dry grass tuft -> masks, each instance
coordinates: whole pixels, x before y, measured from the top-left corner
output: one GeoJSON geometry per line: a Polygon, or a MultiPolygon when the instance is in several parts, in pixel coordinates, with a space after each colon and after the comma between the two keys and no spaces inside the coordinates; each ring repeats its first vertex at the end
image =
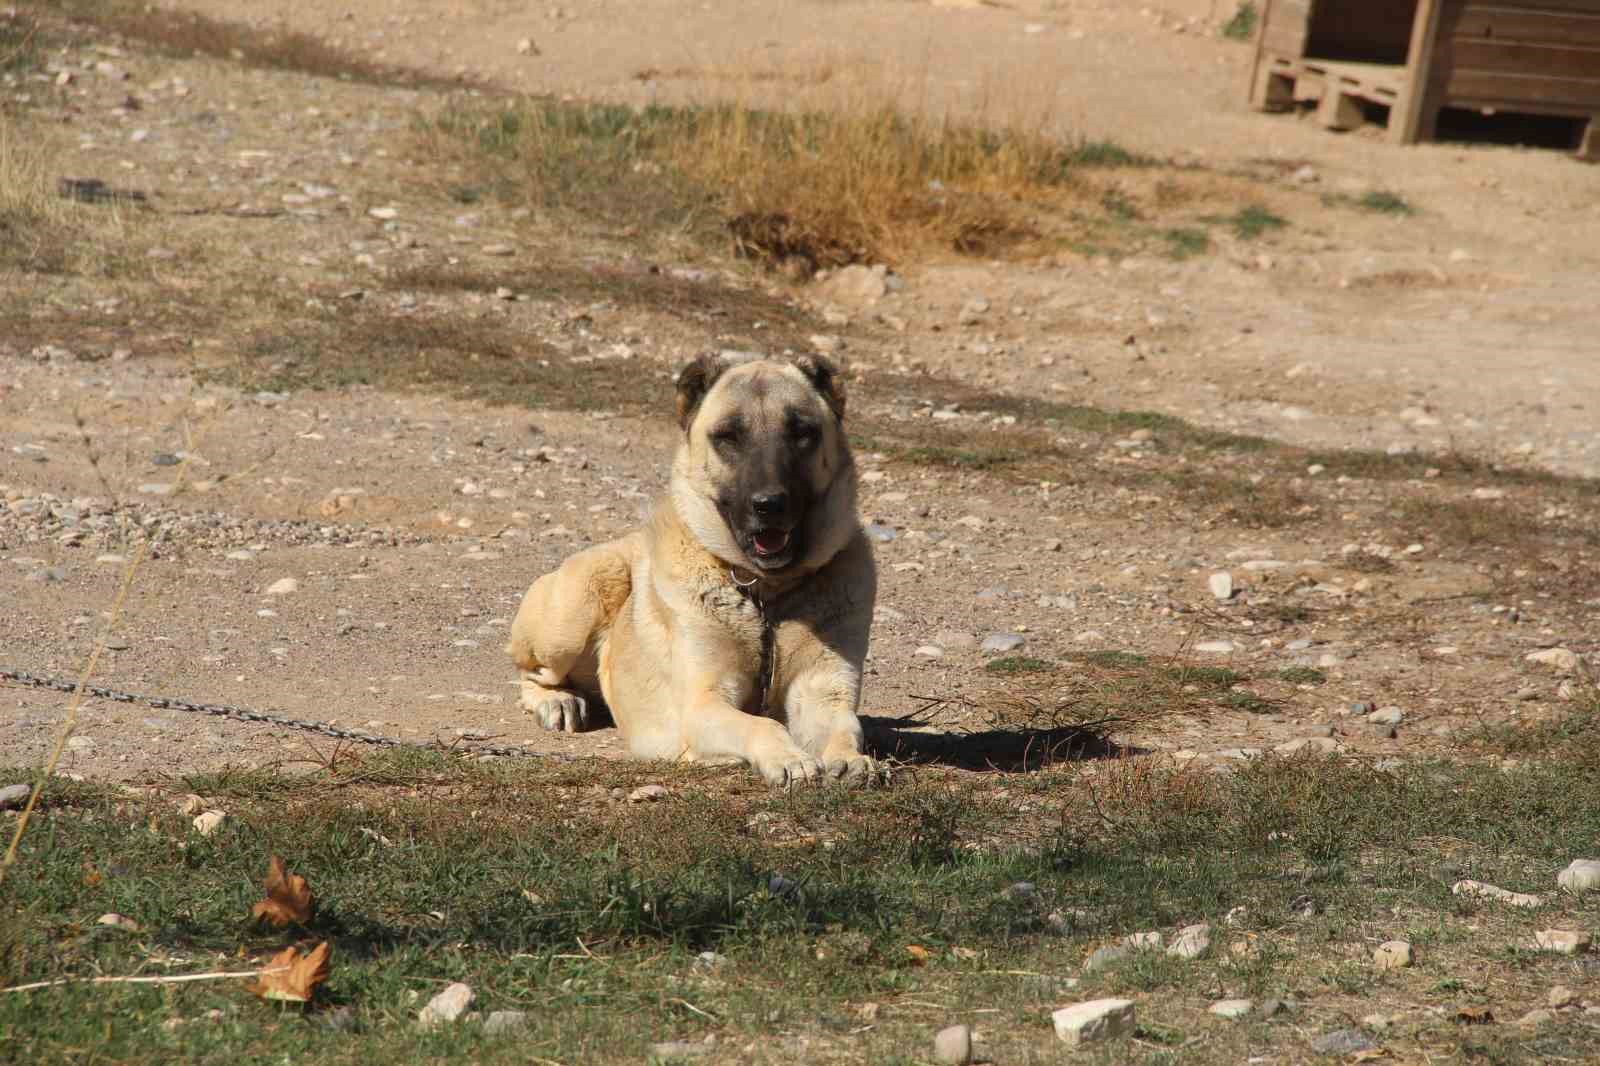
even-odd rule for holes
{"type": "Polygon", "coordinates": [[[68,270],[77,214],[72,206],[56,195],[47,167],[47,156],[30,128],[25,128],[21,119],[0,113],[0,268],[13,268],[56,274],[68,270]]]}
{"type": "Polygon", "coordinates": [[[1107,142],[1065,142],[1045,135],[1043,123],[987,126],[905,114],[878,101],[847,99],[824,110],[774,111],[741,103],[644,107],[535,100],[508,108],[448,108],[421,127],[428,154],[448,159],[481,183],[455,187],[475,197],[489,187],[504,197],[525,199],[544,209],[565,209],[634,235],[643,230],[729,241],[740,254],[780,264],[797,273],[860,261],[901,261],[915,254],[993,255],[1095,241],[1159,240],[1121,220],[1114,235],[1104,235],[1107,192],[1090,174],[1112,169],[1130,174],[1156,166],[1154,161],[1107,142]]]}

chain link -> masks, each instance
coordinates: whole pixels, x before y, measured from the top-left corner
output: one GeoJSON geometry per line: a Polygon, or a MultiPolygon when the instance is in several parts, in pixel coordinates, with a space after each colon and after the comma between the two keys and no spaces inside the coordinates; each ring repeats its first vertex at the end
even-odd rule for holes
{"type": "MultiPolygon", "coordinates": [[[[486,745],[462,748],[436,741],[411,741],[358,730],[342,729],[331,724],[291,718],[226,704],[201,703],[173,697],[144,695],[124,692],[94,685],[83,685],[86,696],[121,703],[140,703],[156,708],[211,716],[311,733],[338,739],[383,747],[467,753],[471,755],[568,761],[572,756],[538,751],[514,745],[486,745]]],[[[72,681],[44,677],[0,666],[0,680],[71,694],[78,691],[79,685],[72,681]]]]}

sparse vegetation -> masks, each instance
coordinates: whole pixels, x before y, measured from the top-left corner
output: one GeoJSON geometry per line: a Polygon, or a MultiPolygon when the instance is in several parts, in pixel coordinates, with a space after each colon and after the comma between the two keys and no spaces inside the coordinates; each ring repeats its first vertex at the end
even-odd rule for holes
{"type": "Polygon", "coordinates": [[[1222,36],[1231,40],[1245,41],[1253,38],[1259,21],[1259,16],[1255,3],[1250,0],[1242,0],[1237,6],[1234,13],[1222,26],[1220,31],[1222,36]]]}
{"type": "Polygon", "coordinates": [[[1297,666],[1286,668],[1279,671],[1280,680],[1293,684],[1300,684],[1321,685],[1326,683],[1327,677],[1324,671],[1312,667],[1297,666]]]}
{"type": "Polygon", "coordinates": [[[994,659],[986,663],[984,668],[987,672],[1006,676],[1042,672],[1050,669],[1051,665],[1048,661],[1026,656],[1008,656],[994,659]]]}
{"type": "Polygon", "coordinates": [[[1322,198],[1324,204],[1330,206],[1349,206],[1376,213],[1403,216],[1415,214],[1415,208],[1400,195],[1386,190],[1373,190],[1359,196],[1337,193],[1324,194],[1322,198]]]}
{"type": "Polygon", "coordinates": [[[1287,224],[1285,220],[1264,207],[1257,205],[1249,205],[1240,209],[1232,215],[1219,220],[1227,224],[1237,238],[1241,240],[1253,240],[1267,232],[1284,228],[1287,224]]]}
{"type": "Polygon", "coordinates": [[[1192,227],[1173,227],[1162,232],[1161,237],[1166,243],[1168,255],[1175,259],[1185,259],[1208,251],[1211,246],[1210,236],[1203,229],[1192,227]]]}
{"type": "MultiPolygon", "coordinates": [[[[983,1009],[1009,1021],[988,1029],[988,1054],[1009,1061],[1055,1053],[1045,1014],[1065,998],[1063,978],[1082,978],[1070,999],[1224,985],[1258,997],[1295,993],[1299,1023],[1333,1028],[1373,983],[1367,940],[1392,933],[1392,907],[1419,921],[1451,920],[1452,938],[1428,942],[1426,964],[1390,982],[1389,996],[1463,997],[1438,976],[1550,921],[1581,920],[1585,905],[1561,899],[1536,918],[1459,900],[1424,872],[1433,864],[1499,884],[1544,883],[1552,867],[1600,833],[1596,763],[1552,748],[1550,759],[1513,774],[1446,763],[1385,773],[1333,759],[1265,757],[1222,777],[1151,759],[1116,759],[1039,773],[1023,820],[994,777],[955,784],[936,773],[879,792],[772,795],[711,772],[616,764],[600,784],[583,767],[467,763],[420,754],[364,757],[306,776],[235,774],[174,780],[231,811],[220,835],[198,838],[167,795],[132,798],[92,785],[55,782],[11,882],[0,932],[0,984],[99,974],[195,972],[222,955],[247,970],[296,937],[333,944],[331,975],[307,1009],[273,1009],[231,982],[155,987],[71,985],[0,997],[0,1020],[37,1062],[63,1061],[90,1040],[108,1062],[214,1054],[248,1057],[405,1056],[422,1040],[432,1056],[490,1062],[641,1057],[653,1040],[719,1038],[709,1061],[777,1029],[807,1034],[815,1057],[831,1062],[863,1054],[880,1061],[923,1054],[929,1028],[955,1010],[983,1009]],[[1137,952],[1115,965],[1082,975],[1074,962],[1099,943],[1207,918],[1222,941],[1198,961],[1137,952]],[[246,921],[270,853],[307,878],[318,902],[307,925],[274,934],[246,921]],[[419,1035],[413,1021],[420,1004],[453,979],[473,985],[481,1012],[526,1009],[526,1028],[503,1038],[469,1021],[419,1035]],[[607,799],[607,788],[666,780],[670,797],[643,807],[607,799]],[[104,912],[126,914],[141,930],[91,932],[104,912]],[[880,1003],[874,1026],[856,1024],[864,1002],[880,1003]],[[1464,907],[1475,914],[1470,933],[1454,920],[1464,907]]],[[[1204,1001],[1143,998],[1141,1023],[1164,1040],[1189,1039],[1205,1022],[1204,1001]]],[[[1389,1040],[1461,1052],[1484,1039],[1449,1020],[1424,1019],[1389,1040]]],[[[1594,1032],[1564,1015],[1540,1037],[1572,1059],[1600,1053],[1594,1032]]],[[[1517,963],[1522,988],[1573,978],[1556,959],[1525,953],[1517,963]]],[[[1254,1030],[1207,1028],[1208,1061],[1230,1060],[1252,1044],[1254,1030]]]]}

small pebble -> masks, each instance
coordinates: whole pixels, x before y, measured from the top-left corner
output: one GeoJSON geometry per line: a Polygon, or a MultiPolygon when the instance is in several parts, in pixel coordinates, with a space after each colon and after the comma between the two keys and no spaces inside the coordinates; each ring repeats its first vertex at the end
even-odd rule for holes
{"type": "Polygon", "coordinates": [[[1384,971],[1409,967],[1413,964],[1413,951],[1411,943],[1401,940],[1393,940],[1380,945],[1374,952],[1373,956],[1376,967],[1379,971],[1384,971]]]}
{"type": "Polygon", "coordinates": [[[452,1023],[460,1019],[472,1004],[475,998],[474,990],[467,984],[457,982],[451,984],[432,998],[419,1014],[417,1021],[418,1026],[422,1028],[430,1028],[440,1024],[452,1023]]]}
{"type": "Polygon", "coordinates": [[[972,1061],[972,1030],[968,1025],[960,1024],[948,1027],[938,1032],[934,1038],[933,1056],[937,1062],[964,1066],[972,1061]]]}

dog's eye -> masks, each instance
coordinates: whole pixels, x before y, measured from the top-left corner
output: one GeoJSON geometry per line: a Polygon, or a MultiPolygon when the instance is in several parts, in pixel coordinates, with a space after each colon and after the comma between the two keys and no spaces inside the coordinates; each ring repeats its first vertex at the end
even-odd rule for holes
{"type": "Polygon", "coordinates": [[[712,444],[719,451],[727,452],[736,451],[740,445],[741,437],[738,431],[729,429],[714,432],[710,438],[712,444]]]}
{"type": "Polygon", "coordinates": [[[816,447],[819,442],[819,432],[813,427],[806,426],[796,429],[792,436],[793,442],[798,449],[808,451],[816,447]]]}

